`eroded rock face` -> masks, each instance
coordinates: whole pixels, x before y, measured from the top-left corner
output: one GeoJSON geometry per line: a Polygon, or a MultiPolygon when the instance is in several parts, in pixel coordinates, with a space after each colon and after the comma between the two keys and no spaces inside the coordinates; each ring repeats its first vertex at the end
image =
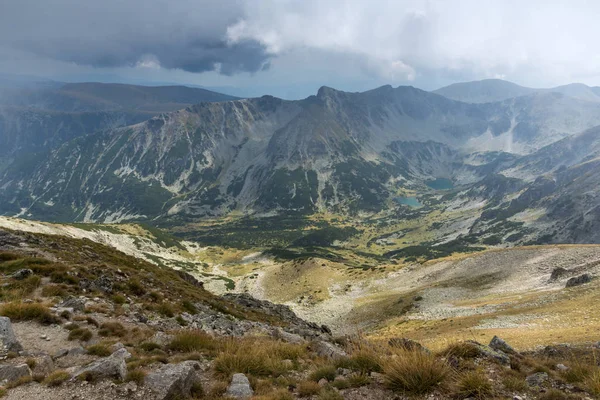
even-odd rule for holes
{"type": "Polygon", "coordinates": [[[17,339],[14,333],[10,319],[6,317],[0,317],[0,355],[5,354],[8,352],[16,352],[24,350],[22,346],[17,339]]]}
{"type": "Polygon", "coordinates": [[[250,385],[248,378],[244,374],[238,373],[233,375],[232,380],[227,390],[226,395],[233,398],[238,399],[248,399],[253,396],[254,393],[250,385]]]}
{"type": "Polygon", "coordinates": [[[581,275],[576,277],[570,278],[567,282],[565,287],[567,288],[571,287],[578,286],[591,282],[592,278],[589,274],[583,274],[581,275]]]}
{"type": "Polygon", "coordinates": [[[124,380],[127,374],[126,358],[127,360],[132,355],[125,349],[120,349],[109,356],[96,361],[74,373],[74,378],[84,375],[93,377],[95,379],[110,378],[115,377],[124,380]]]}
{"type": "Polygon", "coordinates": [[[196,381],[196,372],[200,367],[199,363],[194,361],[185,361],[177,364],[168,364],[163,366],[158,370],[150,374],[145,377],[145,386],[152,390],[156,395],[158,400],[177,398],[186,398],[190,396],[192,387],[196,381]]]}

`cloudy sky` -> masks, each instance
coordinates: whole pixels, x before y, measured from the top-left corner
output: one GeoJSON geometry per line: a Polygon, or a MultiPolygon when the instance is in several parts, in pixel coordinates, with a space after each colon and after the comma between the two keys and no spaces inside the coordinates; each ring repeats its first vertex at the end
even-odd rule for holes
{"type": "Polygon", "coordinates": [[[535,87],[548,87],[574,82],[600,86],[600,1],[518,0],[228,0],[0,0],[0,73],[38,76],[67,81],[111,81],[141,83],[178,83],[198,85],[246,95],[271,94],[286,98],[300,98],[314,93],[322,85],[353,91],[364,90],[386,84],[415,86],[430,90],[453,82],[491,78],[500,78],[535,87]]]}

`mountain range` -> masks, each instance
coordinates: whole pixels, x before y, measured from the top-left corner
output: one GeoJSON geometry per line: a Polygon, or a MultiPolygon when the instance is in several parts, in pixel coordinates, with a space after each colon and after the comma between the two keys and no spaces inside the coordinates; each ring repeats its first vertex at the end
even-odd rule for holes
{"type": "MultiPolygon", "coordinates": [[[[237,99],[200,89],[102,84],[72,84],[48,88],[14,89],[14,95],[3,94],[0,109],[0,213],[61,222],[116,222],[134,220],[177,226],[233,214],[259,217],[263,215],[308,215],[329,213],[359,217],[382,215],[407,218],[416,210],[404,200],[412,197],[421,205],[420,212],[460,213],[464,221],[460,234],[477,240],[523,242],[598,242],[600,217],[596,199],[599,175],[600,89],[577,84],[551,89],[530,89],[497,79],[453,85],[431,92],[404,86],[385,86],[362,93],[347,93],[323,86],[316,95],[296,102],[270,97],[237,99]]],[[[439,241],[453,239],[440,226],[439,241]]]]}

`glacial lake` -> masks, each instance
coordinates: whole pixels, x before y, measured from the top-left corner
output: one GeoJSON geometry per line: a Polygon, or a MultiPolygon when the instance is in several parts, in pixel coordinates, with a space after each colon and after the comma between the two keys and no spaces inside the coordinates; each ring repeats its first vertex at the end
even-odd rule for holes
{"type": "Polygon", "coordinates": [[[408,206],[418,208],[416,207],[421,207],[422,205],[418,200],[416,197],[396,197],[395,199],[399,204],[408,205],[408,206]]]}
{"type": "Polygon", "coordinates": [[[454,187],[453,182],[450,180],[446,178],[438,178],[434,180],[429,180],[425,182],[427,186],[428,186],[433,189],[438,190],[446,190],[453,189],[454,187]]]}

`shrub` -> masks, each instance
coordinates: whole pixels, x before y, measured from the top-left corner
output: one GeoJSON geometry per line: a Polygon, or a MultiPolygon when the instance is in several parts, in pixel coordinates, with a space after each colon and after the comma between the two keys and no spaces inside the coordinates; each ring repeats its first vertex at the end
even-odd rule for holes
{"type": "Polygon", "coordinates": [[[412,394],[424,394],[432,390],[446,379],[450,371],[449,367],[446,363],[436,359],[433,355],[420,351],[400,351],[397,357],[385,360],[383,364],[383,369],[388,386],[393,390],[411,393],[412,394]]]}
{"type": "Polygon", "coordinates": [[[144,383],[144,379],[146,375],[146,372],[140,369],[135,369],[128,371],[128,372],[125,379],[126,382],[130,382],[130,381],[134,382],[139,386],[140,386],[144,383]]]}
{"type": "Polygon", "coordinates": [[[509,376],[505,378],[502,380],[503,384],[508,390],[522,392],[527,390],[528,386],[524,378],[519,376],[509,376]]]}
{"type": "Polygon", "coordinates": [[[484,399],[492,397],[493,387],[486,375],[479,371],[468,371],[458,377],[454,385],[454,393],[462,398],[471,398],[484,399]]]}
{"type": "Polygon", "coordinates": [[[146,293],[146,289],[144,287],[139,281],[135,279],[131,279],[128,283],[128,288],[134,295],[138,296],[142,296],[146,293]]]}
{"type": "Polygon", "coordinates": [[[458,343],[453,343],[447,346],[440,354],[446,357],[454,357],[466,359],[477,358],[480,354],[480,352],[476,345],[466,342],[456,342],[458,343]]]}
{"type": "Polygon", "coordinates": [[[321,388],[321,387],[318,383],[313,381],[307,380],[308,381],[303,381],[298,384],[297,387],[298,394],[302,397],[306,397],[316,395],[320,392],[321,388]]]}
{"type": "Polygon", "coordinates": [[[309,379],[313,381],[318,382],[322,379],[326,379],[328,381],[333,381],[336,376],[336,367],[332,365],[327,365],[318,368],[309,375],[309,379]]]}
{"type": "Polygon", "coordinates": [[[110,336],[114,336],[121,337],[126,335],[127,331],[121,323],[117,322],[106,322],[101,325],[98,334],[104,337],[110,336]]]}
{"type": "Polygon", "coordinates": [[[320,393],[318,397],[318,400],[344,400],[342,395],[336,391],[330,388],[324,388],[320,393]]]}
{"type": "Polygon", "coordinates": [[[89,329],[85,328],[76,328],[72,330],[71,330],[68,336],[68,340],[76,340],[87,341],[91,339],[93,335],[91,331],[89,329]]]}
{"type": "Polygon", "coordinates": [[[193,383],[191,388],[190,391],[191,396],[195,399],[198,398],[203,398],[204,394],[204,390],[202,385],[201,382],[197,381],[193,383]]]}
{"type": "Polygon", "coordinates": [[[56,283],[62,283],[72,285],[76,285],[79,283],[79,279],[65,271],[55,271],[50,274],[50,278],[51,282],[56,283]]]}
{"type": "Polygon", "coordinates": [[[196,314],[198,311],[194,304],[188,300],[184,300],[182,303],[182,308],[186,311],[191,314],[196,314]]]}
{"type": "Polygon", "coordinates": [[[198,330],[191,331],[183,331],[177,334],[168,347],[173,351],[186,352],[190,352],[206,350],[214,350],[216,347],[216,343],[214,338],[202,331],[198,330]]]}
{"type": "Polygon", "coordinates": [[[257,376],[278,376],[287,371],[291,367],[281,361],[289,359],[294,360],[302,353],[302,346],[294,345],[270,340],[258,339],[253,339],[237,340],[231,339],[224,342],[221,354],[215,359],[214,364],[215,371],[221,374],[228,375],[238,372],[245,373],[257,376]]]}
{"type": "Polygon", "coordinates": [[[42,296],[47,297],[64,297],[67,293],[64,287],[60,285],[50,284],[43,287],[41,292],[42,296]]]}
{"type": "Polygon", "coordinates": [[[9,382],[4,386],[8,389],[14,388],[31,382],[33,380],[31,376],[23,376],[14,381],[9,382]]]}
{"type": "Polygon", "coordinates": [[[162,315],[166,317],[170,318],[174,317],[175,313],[175,312],[171,304],[166,302],[162,302],[157,308],[157,312],[162,315]]]}
{"type": "Polygon", "coordinates": [[[87,347],[88,354],[97,356],[102,357],[110,356],[111,352],[107,345],[100,343],[87,347]]]}
{"type": "Polygon", "coordinates": [[[44,379],[43,384],[52,387],[58,386],[69,379],[70,378],[70,374],[65,371],[60,370],[51,373],[44,379]]]}
{"type": "Polygon", "coordinates": [[[337,379],[332,382],[332,386],[340,390],[346,389],[351,387],[350,383],[345,379],[337,379]]]}
{"type": "Polygon", "coordinates": [[[92,325],[96,327],[98,327],[101,325],[93,318],[88,316],[85,320],[90,325],[92,325]]]}
{"type": "Polygon", "coordinates": [[[10,303],[6,303],[0,307],[0,315],[10,318],[13,321],[22,321],[33,320],[46,325],[60,322],[58,318],[53,315],[48,308],[42,304],[36,303],[25,303],[14,302],[10,303]]]}
{"type": "MultiPolygon", "coordinates": [[[[555,389],[549,389],[549,390],[539,396],[538,399],[543,400],[567,400],[574,398],[572,397],[559,390],[555,389]]],[[[577,397],[576,397],[573,399],[577,399],[577,397]]]]}
{"type": "Polygon", "coordinates": [[[126,297],[120,294],[116,294],[112,296],[112,300],[115,304],[119,304],[120,305],[125,304],[127,300],[126,297]]]}
{"type": "Polygon", "coordinates": [[[163,297],[160,293],[154,291],[149,293],[149,298],[150,296],[151,301],[156,302],[158,302],[162,301],[163,297]]]}
{"type": "Polygon", "coordinates": [[[381,361],[379,355],[371,350],[363,349],[351,355],[350,359],[351,365],[351,369],[358,371],[362,373],[378,372],[382,372],[381,365],[381,361]]]}
{"type": "Polygon", "coordinates": [[[37,363],[35,359],[33,358],[28,358],[26,361],[26,363],[30,369],[34,369],[37,363]]]}
{"type": "Polygon", "coordinates": [[[348,382],[350,385],[350,387],[357,387],[364,386],[370,384],[370,379],[368,375],[362,374],[352,374],[347,378],[348,382]]]}
{"type": "Polygon", "coordinates": [[[163,347],[158,344],[153,342],[142,342],[139,347],[143,350],[147,352],[150,352],[157,349],[161,349],[163,347]]]}
{"type": "Polygon", "coordinates": [[[600,370],[597,366],[583,381],[585,387],[589,393],[595,396],[600,397],[600,370]]]}

